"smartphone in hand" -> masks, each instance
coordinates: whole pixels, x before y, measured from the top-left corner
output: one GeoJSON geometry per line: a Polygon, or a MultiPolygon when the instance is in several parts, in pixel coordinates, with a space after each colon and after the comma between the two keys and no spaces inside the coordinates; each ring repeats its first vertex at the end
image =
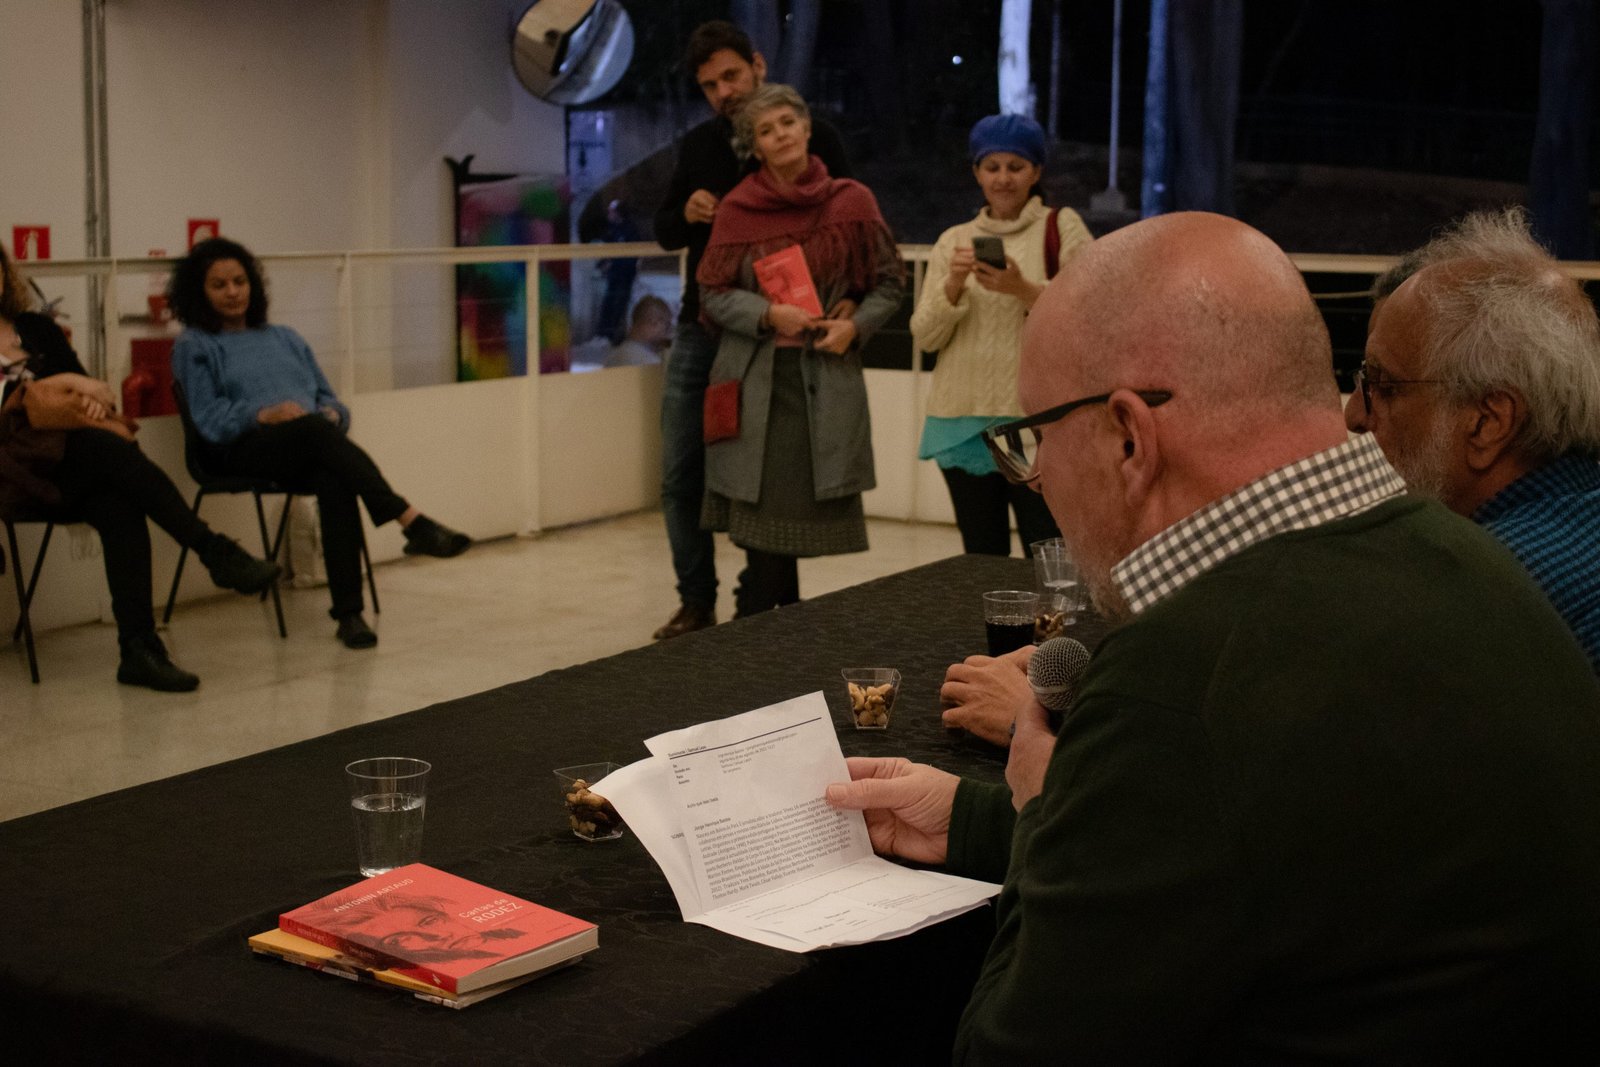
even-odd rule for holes
{"type": "Polygon", "coordinates": [[[973,245],[975,259],[999,270],[1005,270],[1007,266],[1006,257],[1002,238],[991,236],[974,236],[973,245]]]}

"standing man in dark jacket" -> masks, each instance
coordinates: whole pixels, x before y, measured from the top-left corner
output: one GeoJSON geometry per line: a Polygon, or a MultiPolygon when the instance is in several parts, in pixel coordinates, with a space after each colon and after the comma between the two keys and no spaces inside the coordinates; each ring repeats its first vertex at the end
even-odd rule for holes
{"type": "MultiPolygon", "coordinates": [[[[701,24],[690,37],[685,63],[716,115],[690,130],[679,142],[679,155],[668,192],[654,219],[656,240],[667,250],[687,248],[686,284],[676,336],[668,358],[662,408],[663,467],[662,502],[680,599],[680,609],[652,635],[660,640],[715,624],[716,581],[713,534],[700,528],[705,456],[702,435],[702,404],[716,350],[715,340],[700,322],[699,291],[694,279],[720,199],[757,165],[734,149],[732,118],[747,96],[765,81],[766,63],[744,32],[725,20],[701,24]]],[[[826,121],[814,120],[810,146],[834,177],[853,177],[840,136],[826,121]]],[[[836,308],[829,311],[834,316],[849,313],[836,308]]]]}

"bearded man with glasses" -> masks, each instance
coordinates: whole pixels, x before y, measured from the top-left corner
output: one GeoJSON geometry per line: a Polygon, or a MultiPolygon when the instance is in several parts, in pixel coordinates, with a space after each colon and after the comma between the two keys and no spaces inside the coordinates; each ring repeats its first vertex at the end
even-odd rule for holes
{"type": "Polygon", "coordinates": [[[1350,430],[1371,433],[1414,492],[1430,496],[1481,525],[1512,551],[1546,593],[1600,673],[1600,362],[1600,319],[1579,285],[1531,238],[1521,210],[1471,215],[1402,262],[1412,273],[1395,279],[1388,295],[1375,303],[1358,389],[1345,408],[1350,430]]]}
{"type": "Polygon", "coordinates": [[[1292,263],[1262,234],[1220,215],[1176,214],[1142,221],[1095,242],[1044,291],[1027,323],[1018,392],[1028,418],[990,431],[1004,468],[1043,492],[1103,612],[1124,620],[1098,647],[1057,737],[1037,702],[1019,707],[1003,785],[967,780],[897,758],[851,758],[851,781],[828,786],[829,804],[862,811],[878,851],[1006,883],[996,907],[996,934],[957,1034],[957,1063],[1132,1062],[1593,1062],[1600,1047],[1600,721],[1600,691],[1576,642],[1524,571],[1485,532],[1433,502],[1410,495],[1373,440],[1346,436],[1323,322],[1292,263]]]}

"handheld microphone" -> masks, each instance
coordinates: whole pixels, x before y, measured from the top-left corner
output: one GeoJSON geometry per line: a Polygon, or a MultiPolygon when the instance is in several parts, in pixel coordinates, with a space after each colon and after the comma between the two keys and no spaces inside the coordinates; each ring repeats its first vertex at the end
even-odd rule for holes
{"type": "Polygon", "coordinates": [[[1090,662],[1090,653],[1082,643],[1072,637],[1055,637],[1040,644],[1029,662],[1028,680],[1035,698],[1047,711],[1052,732],[1058,732],[1064,715],[1074,700],[1083,675],[1090,662]]]}

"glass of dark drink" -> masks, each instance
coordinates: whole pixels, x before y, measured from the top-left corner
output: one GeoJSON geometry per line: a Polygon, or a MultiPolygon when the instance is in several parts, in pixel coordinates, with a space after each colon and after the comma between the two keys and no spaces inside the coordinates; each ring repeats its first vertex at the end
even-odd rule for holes
{"type": "Polygon", "coordinates": [[[989,655],[997,657],[1033,643],[1035,618],[1039,605],[1039,594],[1033,591],[1011,590],[1001,590],[983,593],[983,600],[989,655]]]}

